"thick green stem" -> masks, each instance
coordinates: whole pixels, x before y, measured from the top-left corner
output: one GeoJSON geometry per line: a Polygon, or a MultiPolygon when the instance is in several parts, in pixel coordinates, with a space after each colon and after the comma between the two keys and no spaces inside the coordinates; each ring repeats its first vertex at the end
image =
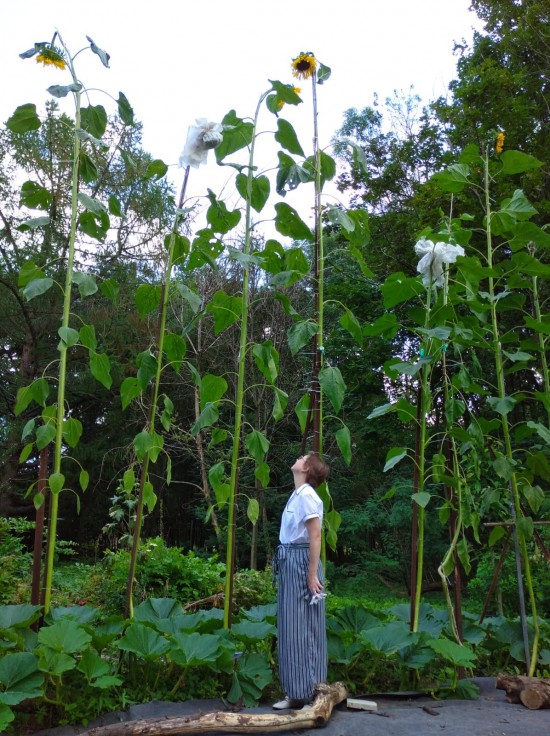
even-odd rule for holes
{"type": "Polygon", "coordinates": [[[235,407],[235,418],[231,462],[230,486],[226,559],[226,574],[224,596],[224,627],[228,629],[231,625],[231,618],[233,594],[234,562],[234,556],[236,529],[236,508],[239,458],[241,438],[244,397],[249,301],[249,265],[247,257],[250,253],[251,239],[251,206],[254,156],[257,124],[261,104],[268,93],[264,93],[259,99],[254,118],[252,139],[250,147],[247,177],[247,192],[245,208],[245,232],[243,248],[245,259],[243,266],[243,278],[241,310],[240,338],[238,360],[237,385],[235,407]]]}
{"type": "MultiPolygon", "coordinates": [[[[61,326],[66,328],[69,326],[76,233],[78,214],[78,186],[79,164],[81,145],[77,132],[80,128],[81,93],[73,64],[67,49],[61,42],[69,60],[68,64],[74,82],[78,89],[74,92],[75,104],[75,120],[73,146],[72,175],[71,186],[71,213],[62,320],[61,326]]],[[[60,356],[58,378],[55,446],[54,455],[53,474],[59,474],[61,470],[65,400],[67,357],[67,346],[61,339],[59,345],[60,356]]],[[[46,563],[44,603],[44,612],[48,614],[51,604],[51,593],[57,529],[59,492],[52,492],[48,533],[48,546],[46,563]]]]}
{"type": "MultiPolygon", "coordinates": [[[[152,438],[155,434],[155,422],[161,378],[163,367],[163,355],[171,277],[174,260],[174,252],[179,218],[179,214],[176,214],[169,243],[168,254],[162,288],[157,340],[157,359],[155,380],[153,385],[148,426],[148,432],[152,438]]],[[[133,537],[126,591],[125,614],[128,618],[133,618],[133,588],[143,519],[144,491],[147,480],[150,457],[150,451],[146,451],[142,460],[140,471],[140,478],[133,537]]],[[[180,208],[185,195],[189,173],[189,167],[187,167],[180,194],[180,208]]]]}
{"type": "MultiPolygon", "coordinates": [[[[323,396],[318,379],[319,373],[323,366],[324,350],[323,332],[324,324],[324,252],[323,231],[321,219],[321,152],[319,146],[318,123],[317,88],[316,76],[314,74],[312,81],[313,124],[314,128],[313,145],[313,152],[315,164],[315,179],[314,183],[315,193],[315,236],[314,273],[316,302],[315,306],[317,327],[315,345],[313,385],[316,392],[316,405],[314,409],[314,423],[313,450],[323,457],[323,396]]],[[[323,532],[321,548],[321,563],[326,571],[326,538],[323,532]]]]}
{"type": "MultiPolygon", "coordinates": [[[[421,405],[420,418],[419,452],[415,459],[418,473],[418,492],[423,492],[425,481],[425,464],[427,429],[427,415],[431,404],[429,375],[430,376],[429,364],[427,363],[421,368],[420,379],[421,405]]],[[[421,600],[424,556],[425,508],[421,505],[418,510],[418,530],[416,584],[412,626],[413,633],[418,630],[420,604],[421,600]]],[[[425,329],[429,329],[430,320],[432,283],[427,287],[427,297],[425,319],[425,329]]]]}
{"type": "MultiPolygon", "coordinates": [[[[541,365],[543,380],[543,391],[547,397],[546,406],[548,422],[550,427],[550,404],[549,400],[550,394],[550,375],[546,353],[546,343],[545,336],[539,332],[538,336],[541,358],[541,365]]],[[[538,288],[538,278],[535,274],[532,278],[533,301],[535,312],[535,317],[538,322],[541,322],[542,318],[538,288]]]]}
{"type": "MultiPolygon", "coordinates": [[[[525,581],[529,597],[533,622],[534,635],[528,671],[530,677],[534,674],[537,662],[539,639],[539,626],[528,551],[524,534],[519,531],[516,523],[514,532],[517,536],[523,562],[525,581]]],[[[506,396],[504,374],[504,370],[496,308],[497,303],[495,299],[494,280],[493,276],[488,277],[491,308],[491,322],[493,349],[496,373],[498,396],[502,399],[506,396]]],[[[485,195],[487,251],[487,266],[491,273],[493,266],[493,257],[491,221],[490,183],[488,153],[484,158],[485,195]]],[[[503,414],[501,422],[504,441],[505,456],[512,468],[514,460],[511,439],[511,435],[507,415],[503,414]]],[[[517,478],[516,473],[512,471],[510,481],[511,502],[516,519],[520,519],[522,515],[517,478]]],[[[521,576],[518,576],[518,586],[522,585],[521,576]]],[[[528,641],[525,646],[528,650],[528,641]]]]}

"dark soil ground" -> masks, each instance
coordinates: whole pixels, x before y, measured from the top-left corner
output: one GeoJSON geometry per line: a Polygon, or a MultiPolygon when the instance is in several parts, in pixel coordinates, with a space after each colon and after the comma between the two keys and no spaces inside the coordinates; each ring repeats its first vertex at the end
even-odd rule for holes
{"type": "MultiPolygon", "coordinates": [[[[321,729],[293,731],[287,733],[306,736],[321,735],[328,736],[431,736],[436,734],[444,736],[550,736],[550,709],[533,711],[521,705],[507,704],[504,691],[495,689],[495,678],[475,678],[475,682],[481,687],[480,697],[475,700],[450,700],[438,701],[425,697],[369,697],[377,702],[378,711],[374,713],[347,709],[345,702],[335,708],[327,725],[321,729]]],[[[134,706],[126,712],[111,714],[88,726],[132,720],[196,715],[225,709],[220,700],[194,700],[182,703],[156,702],[134,706]]],[[[76,736],[87,729],[67,726],[39,731],[35,736],[76,736]]],[[[269,705],[248,709],[247,713],[273,713],[269,705]]]]}

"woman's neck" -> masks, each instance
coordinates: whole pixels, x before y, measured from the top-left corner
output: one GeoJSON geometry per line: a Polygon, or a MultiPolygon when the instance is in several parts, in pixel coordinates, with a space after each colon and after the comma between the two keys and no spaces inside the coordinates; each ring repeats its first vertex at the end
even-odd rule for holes
{"type": "Polygon", "coordinates": [[[295,490],[299,488],[306,483],[306,473],[298,471],[293,471],[294,483],[295,490]]]}

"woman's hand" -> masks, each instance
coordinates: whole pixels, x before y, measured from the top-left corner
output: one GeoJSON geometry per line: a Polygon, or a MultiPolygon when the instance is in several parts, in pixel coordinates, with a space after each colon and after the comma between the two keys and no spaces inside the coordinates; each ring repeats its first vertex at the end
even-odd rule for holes
{"type": "Polygon", "coordinates": [[[324,587],[320,581],[317,575],[308,575],[308,588],[311,594],[315,595],[322,592],[324,587]]]}

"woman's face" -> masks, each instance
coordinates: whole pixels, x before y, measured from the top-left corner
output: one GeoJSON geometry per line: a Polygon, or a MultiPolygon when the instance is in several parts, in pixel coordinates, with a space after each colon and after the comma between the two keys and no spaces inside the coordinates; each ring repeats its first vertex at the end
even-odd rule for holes
{"type": "Polygon", "coordinates": [[[292,471],[302,472],[306,472],[307,468],[307,464],[308,456],[304,455],[297,458],[295,462],[291,468],[292,471]]]}

